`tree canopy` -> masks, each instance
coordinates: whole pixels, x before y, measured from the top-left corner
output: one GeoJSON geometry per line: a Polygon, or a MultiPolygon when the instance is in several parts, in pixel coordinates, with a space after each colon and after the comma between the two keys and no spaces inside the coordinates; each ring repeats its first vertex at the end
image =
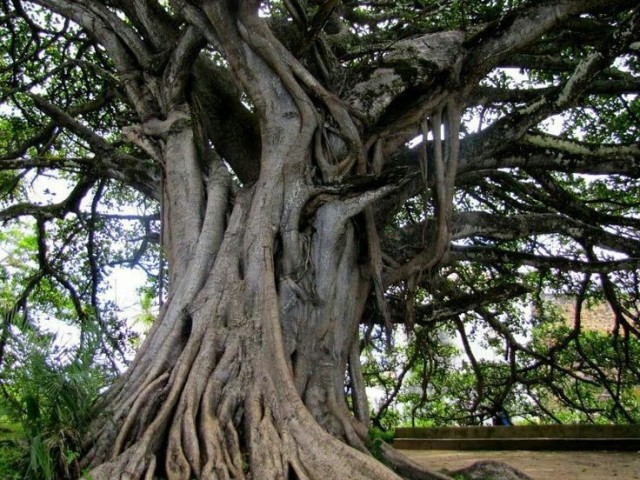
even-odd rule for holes
{"type": "MultiPolygon", "coordinates": [[[[49,340],[52,319],[75,326],[80,338],[59,363],[100,365],[100,380],[116,379],[100,401],[111,420],[85,425],[89,433],[76,443],[80,464],[98,478],[165,476],[171,478],[259,478],[318,478],[339,472],[351,478],[375,478],[384,469],[329,441],[317,455],[305,451],[320,437],[303,412],[340,443],[366,453],[368,426],[389,427],[398,422],[480,424],[504,409],[536,421],[638,422],[638,390],[640,226],[640,10],[636,2],[617,0],[374,1],[2,0],[0,18],[0,130],[1,309],[0,366],[4,393],[24,414],[28,407],[14,389],[22,344],[49,340]],[[148,274],[147,298],[154,297],[160,313],[129,371],[118,375],[137,342],[108,294],[107,280],[115,267],[140,268],[148,274]],[[595,333],[584,326],[583,311],[603,303],[609,307],[610,327],[595,333]],[[366,405],[365,382],[385,391],[381,404],[366,405]],[[327,463],[328,454],[350,459],[359,476],[327,463]],[[569,321],[558,312],[557,299],[574,305],[569,321]],[[404,417],[392,416],[391,405],[409,401],[404,417]],[[271,373],[258,374],[261,365],[274,365],[271,373]]],[[[385,447],[383,457],[398,475],[414,478],[445,478],[433,472],[421,472],[385,447]]]]}

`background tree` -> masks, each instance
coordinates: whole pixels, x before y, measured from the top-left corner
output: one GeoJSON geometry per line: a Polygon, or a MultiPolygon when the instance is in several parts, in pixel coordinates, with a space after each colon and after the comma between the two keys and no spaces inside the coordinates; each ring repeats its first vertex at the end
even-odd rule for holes
{"type": "MultiPolygon", "coordinates": [[[[634,277],[638,264],[637,173],[638,6],[630,1],[365,2],[307,1],[6,0],[2,2],[2,155],[2,220],[8,225],[23,220],[36,234],[35,268],[6,310],[3,345],[8,343],[17,323],[38,325],[28,308],[43,287],[64,296],[81,327],[97,324],[108,353],[123,344],[117,321],[105,313],[100,283],[114,264],[146,265],[157,273],[165,269],[153,250],[164,252],[168,273],[156,279],[163,298],[161,312],[125,374],[101,397],[101,415],[89,428],[81,462],[93,478],[378,478],[447,478],[419,468],[383,444],[376,453],[386,466],[368,453],[369,417],[360,362],[359,325],[380,325],[389,342],[394,323],[403,323],[411,330],[445,318],[465,337],[464,315],[486,323],[508,341],[508,355],[555,367],[555,348],[540,354],[519,343],[499,303],[524,295],[534,284],[559,282],[579,292],[579,306],[589,289],[600,291],[616,312],[615,338],[638,335],[634,277]],[[47,202],[42,184],[53,176],[66,193],[47,202]],[[544,122],[566,120],[561,135],[552,134],[544,122]],[[135,201],[141,214],[113,211],[135,201]]],[[[629,354],[615,368],[632,370],[629,354]]],[[[558,344],[576,340],[570,332],[558,344]]]]}
{"type": "MultiPolygon", "coordinates": [[[[626,338],[611,331],[614,327],[614,313],[606,312],[607,330],[596,330],[589,320],[593,320],[593,312],[581,313],[576,322],[558,309],[558,296],[545,300],[544,317],[540,313],[534,318],[521,314],[509,317],[509,312],[499,311],[498,316],[509,326],[497,329],[487,328],[479,320],[476,312],[466,312],[459,321],[443,320],[416,326],[410,337],[399,342],[390,355],[379,333],[375,329],[366,348],[363,372],[366,386],[376,387],[378,394],[373,403],[372,424],[386,431],[400,425],[423,426],[473,425],[492,424],[504,411],[517,423],[638,423],[638,408],[640,401],[637,372],[633,363],[639,344],[637,336],[626,338]],[[460,338],[463,331],[466,342],[460,338]]],[[[597,307],[602,307],[601,300],[595,299],[597,307]]]]}

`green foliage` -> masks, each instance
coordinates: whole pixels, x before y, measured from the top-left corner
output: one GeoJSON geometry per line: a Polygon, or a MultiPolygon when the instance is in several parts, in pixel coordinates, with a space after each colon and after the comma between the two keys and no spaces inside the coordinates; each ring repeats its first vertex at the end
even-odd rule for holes
{"type": "Polygon", "coordinates": [[[394,430],[389,430],[385,431],[375,427],[369,429],[366,443],[366,447],[372,456],[382,462],[384,462],[383,448],[382,447],[383,443],[391,443],[395,435],[394,430]]]}
{"type": "MultiPolygon", "coordinates": [[[[90,422],[96,415],[96,399],[116,373],[110,359],[112,355],[105,355],[105,326],[92,320],[96,318],[89,295],[69,295],[68,281],[76,275],[82,275],[82,265],[75,273],[66,256],[58,259],[67,266],[67,274],[44,275],[39,271],[41,235],[38,224],[19,222],[0,233],[0,249],[5,257],[0,269],[2,281],[0,292],[0,313],[4,321],[0,337],[0,429],[0,478],[46,480],[77,478],[80,473],[78,463],[83,436],[90,422]]],[[[59,223],[60,233],[68,238],[67,226],[59,223]]],[[[99,318],[108,319],[106,308],[99,318]]]]}
{"type": "Polygon", "coordinates": [[[25,453],[28,447],[25,440],[22,425],[13,421],[4,415],[0,415],[0,478],[8,480],[21,480],[24,476],[26,470],[25,453]]]}
{"type": "Polygon", "coordinates": [[[367,385],[384,393],[381,402],[382,408],[374,408],[375,413],[373,421],[381,429],[388,430],[398,425],[409,424],[414,426],[445,425],[454,422],[469,423],[464,412],[465,404],[471,396],[474,384],[474,375],[466,368],[460,368],[459,359],[460,351],[447,340],[447,328],[438,331],[431,328],[416,327],[406,343],[398,343],[389,354],[381,344],[378,350],[374,341],[365,351],[366,361],[363,366],[363,371],[367,385]]]}
{"type": "Polygon", "coordinates": [[[469,480],[469,477],[468,477],[463,474],[457,473],[459,474],[455,474],[453,477],[454,480],[469,480]]]}
{"type": "Polygon", "coordinates": [[[108,383],[108,370],[95,362],[95,343],[85,345],[79,350],[70,350],[56,346],[56,336],[38,336],[27,334],[14,337],[8,346],[1,376],[3,398],[1,415],[13,429],[10,447],[3,451],[3,462],[0,468],[13,469],[25,477],[42,480],[77,478],[80,472],[78,462],[83,437],[92,419],[97,415],[96,402],[101,390],[108,383]]]}
{"type": "MultiPolygon", "coordinates": [[[[640,355],[640,342],[636,337],[627,338],[607,332],[586,329],[576,333],[574,327],[561,312],[556,299],[548,300],[539,299],[535,316],[525,322],[517,317],[518,309],[511,306],[511,317],[507,317],[509,309],[504,307],[501,314],[510,320],[510,330],[518,333],[520,320],[523,350],[514,355],[508,351],[508,342],[494,331],[475,325],[471,316],[465,317],[466,331],[476,350],[485,350],[481,357],[470,361],[469,353],[457,342],[449,325],[443,323],[426,328],[419,326],[401,344],[394,346],[391,354],[382,358],[376,353],[375,340],[365,351],[364,373],[367,385],[382,393],[382,398],[374,406],[373,422],[383,429],[402,425],[421,426],[474,425],[490,423],[500,411],[505,411],[518,423],[594,423],[598,424],[640,422],[640,391],[637,373],[632,360],[640,355]]],[[[602,305],[596,296],[592,308],[602,305]]]]}

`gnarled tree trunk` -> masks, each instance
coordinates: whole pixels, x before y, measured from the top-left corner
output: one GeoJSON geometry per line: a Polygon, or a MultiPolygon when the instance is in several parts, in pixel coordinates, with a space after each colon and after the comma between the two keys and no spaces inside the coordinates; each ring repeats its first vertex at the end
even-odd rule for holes
{"type": "Polygon", "coordinates": [[[358,215],[378,193],[320,198],[310,173],[310,146],[316,123],[306,124],[284,91],[272,113],[262,124],[261,175],[255,185],[239,190],[231,203],[229,178],[219,160],[212,156],[207,179],[198,160],[193,125],[176,121],[164,135],[166,246],[171,263],[171,293],[160,316],[123,382],[108,395],[108,414],[86,459],[92,478],[151,478],[158,470],[172,479],[203,478],[247,478],[247,470],[253,478],[397,478],[393,473],[366,453],[367,426],[351,415],[344,396],[344,378],[352,350],[358,348],[358,328],[370,284],[364,243],[358,232],[363,221],[358,215]]]}
{"type": "MultiPolygon", "coordinates": [[[[314,91],[323,107],[341,117],[341,128],[355,128],[347,111],[316,85],[299,82],[286,58],[274,58],[279,46],[253,15],[232,14],[221,7],[211,7],[207,12],[221,27],[216,33],[238,63],[233,66],[261,114],[260,175],[256,183],[234,192],[227,172],[218,155],[200,141],[203,120],[188,102],[176,105],[161,121],[150,121],[127,134],[143,146],[153,145],[165,171],[163,198],[164,241],[170,264],[170,294],[158,319],[125,377],[106,397],[105,418],[98,421],[85,462],[93,479],[150,478],[157,474],[173,479],[255,478],[397,478],[395,474],[368,454],[366,448],[367,430],[362,390],[357,392],[356,418],[349,409],[343,389],[350,358],[358,360],[358,329],[371,281],[362,211],[389,189],[361,192],[316,187],[313,152],[314,138],[322,127],[307,91],[314,91]],[[255,29],[250,37],[241,33],[247,28],[255,29]]],[[[349,146],[352,165],[363,153],[361,144],[349,146]]],[[[343,138],[353,138],[353,132],[346,131],[343,138]]]]}

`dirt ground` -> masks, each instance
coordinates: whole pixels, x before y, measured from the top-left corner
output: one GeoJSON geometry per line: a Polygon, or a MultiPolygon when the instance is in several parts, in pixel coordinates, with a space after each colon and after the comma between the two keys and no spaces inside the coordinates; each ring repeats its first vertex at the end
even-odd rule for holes
{"type": "Polygon", "coordinates": [[[469,465],[479,460],[495,460],[505,462],[529,475],[536,480],[601,480],[605,479],[628,480],[640,480],[640,452],[618,452],[584,451],[572,452],[524,451],[467,451],[433,450],[402,450],[405,454],[417,462],[435,470],[455,470],[469,465]]]}

